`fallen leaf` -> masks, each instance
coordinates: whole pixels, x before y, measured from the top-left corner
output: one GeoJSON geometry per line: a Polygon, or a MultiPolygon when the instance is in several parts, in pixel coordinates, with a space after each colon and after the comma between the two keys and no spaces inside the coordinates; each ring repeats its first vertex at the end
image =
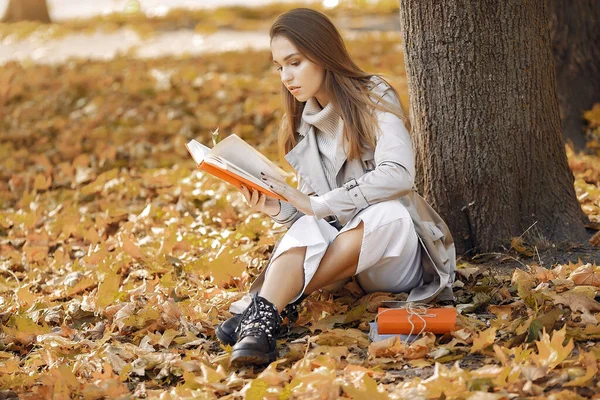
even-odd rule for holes
{"type": "Polygon", "coordinates": [[[470,280],[469,279],[478,275],[480,270],[478,267],[466,267],[462,266],[464,267],[457,268],[456,273],[460,276],[466,281],[470,280]]]}
{"type": "Polygon", "coordinates": [[[546,314],[539,316],[532,321],[529,328],[529,332],[528,337],[526,341],[529,342],[539,339],[543,329],[547,331],[552,331],[555,323],[559,319],[562,314],[561,310],[558,308],[554,308],[546,314]]]}
{"type": "Polygon", "coordinates": [[[520,298],[525,299],[528,297],[531,291],[536,285],[536,278],[531,274],[527,272],[520,269],[516,269],[513,273],[512,279],[512,283],[516,285],[518,294],[520,298]]]}
{"type": "Polygon", "coordinates": [[[598,231],[589,239],[589,243],[593,246],[596,247],[600,247],[600,231],[598,231]]]}
{"type": "Polygon", "coordinates": [[[145,258],[141,250],[135,243],[133,239],[129,235],[123,234],[119,236],[121,243],[122,249],[134,258],[139,259],[145,258]]]}
{"type": "Polygon", "coordinates": [[[593,286],[600,287],[600,266],[596,266],[589,263],[579,267],[570,274],[569,279],[573,280],[574,283],[578,285],[589,285],[593,286]]]}
{"type": "Polygon", "coordinates": [[[318,330],[320,330],[324,332],[329,330],[333,328],[337,324],[343,324],[346,320],[346,315],[331,315],[321,319],[315,323],[311,323],[309,326],[310,331],[313,333],[318,330]]]}
{"type": "Polygon", "coordinates": [[[597,375],[598,371],[598,361],[595,355],[591,352],[587,352],[579,355],[579,362],[585,366],[585,375],[574,379],[568,382],[563,385],[567,387],[576,386],[585,386],[591,379],[597,375]]]}
{"type": "Polygon", "coordinates": [[[97,294],[96,305],[97,311],[102,311],[115,300],[118,295],[122,276],[110,270],[107,270],[105,274],[104,278],[100,284],[98,290],[97,294]]]}
{"type": "Polygon", "coordinates": [[[497,329],[493,327],[479,333],[478,335],[473,338],[473,343],[471,348],[470,353],[478,352],[484,349],[495,342],[495,340],[497,329]]]}
{"type": "Polygon", "coordinates": [[[380,390],[376,382],[365,373],[362,375],[362,379],[358,380],[354,379],[354,384],[341,384],[344,390],[352,399],[361,400],[384,400],[389,399],[389,397],[385,390],[380,390]]]}
{"type": "Polygon", "coordinates": [[[335,328],[315,336],[312,340],[314,343],[322,345],[338,346],[343,345],[347,346],[350,345],[356,345],[362,348],[367,348],[369,345],[369,340],[366,334],[360,330],[351,328],[347,329],[343,329],[335,328]]]}
{"type": "Polygon", "coordinates": [[[532,354],[531,359],[539,366],[545,366],[552,370],[567,358],[574,347],[572,338],[564,347],[563,344],[566,333],[565,326],[561,330],[553,332],[552,338],[547,334],[545,328],[543,331],[541,340],[535,342],[538,350],[538,354],[532,354]]]}
{"type": "Polygon", "coordinates": [[[600,311],[600,303],[582,294],[571,292],[570,291],[558,294],[550,293],[549,295],[555,304],[562,304],[568,306],[572,311],[581,312],[582,318],[586,323],[597,324],[595,317],[591,314],[600,311]]]}
{"type": "Polygon", "coordinates": [[[517,251],[518,252],[528,257],[532,257],[534,253],[532,249],[528,247],[527,246],[524,241],[521,237],[513,237],[511,240],[511,247],[517,251]]]}

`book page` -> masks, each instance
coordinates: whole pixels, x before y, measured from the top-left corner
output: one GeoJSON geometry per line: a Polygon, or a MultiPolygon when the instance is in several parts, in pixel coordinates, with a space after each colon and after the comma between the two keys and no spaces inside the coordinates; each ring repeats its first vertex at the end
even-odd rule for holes
{"type": "Polygon", "coordinates": [[[268,185],[261,180],[241,169],[235,165],[229,162],[221,157],[210,154],[205,158],[204,162],[232,172],[236,175],[242,177],[267,190],[271,190],[268,185]]]}
{"type": "Polygon", "coordinates": [[[264,172],[268,176],[285,183],[285,172],[258,151],[236,135],[232,134],[218,143],[211,151],[211,155],[217,156],[227,160],[228,163],[234,165],[238,170],[243,171],[247,174],[252,176],[262,183],[260,179],[260,172],[264,172]]]}
{"type": "Polygon", "coordinates": [[[197,165],[200,165],[211,151],[208,147],[193,139],[185,145],[192,156],[197,165]]]}

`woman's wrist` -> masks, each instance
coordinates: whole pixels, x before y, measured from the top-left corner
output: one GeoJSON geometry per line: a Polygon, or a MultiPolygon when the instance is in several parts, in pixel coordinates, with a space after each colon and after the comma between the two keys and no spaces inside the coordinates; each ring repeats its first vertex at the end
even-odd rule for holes
{"type": "Polygon", "coordinates": [[[278,200],[277,201],[270,205],[266,206],[264,212],[268,215],[272,217],[274,217],[278,216],[281,212],[281,202],[282,201],[278,200]]]}

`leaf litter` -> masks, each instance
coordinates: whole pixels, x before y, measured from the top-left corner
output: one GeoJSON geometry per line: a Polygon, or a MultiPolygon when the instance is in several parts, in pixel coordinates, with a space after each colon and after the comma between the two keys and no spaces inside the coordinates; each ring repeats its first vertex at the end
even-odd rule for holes
{"type": "MultiPolygon", "coordinates": [[[[266,218],[248,211],[241,196],[228,186],[197,171],[182,144],[194,137],[210,143],[210,131],[235,132],[276,160],[274,137],[281,117],[277,78],[272,73],[266,52],[250,52],[214,55],[207,59],[184,58],[141,61],[125,57],[108,62],[73,61],[61,66],[7,64],[0,74],[1,102],[0,175],[0,396],[28,399],[67,398],[334,398],[400,399],[405,398],[505,399],[510,398],[588,398],[599,392],[598,367],[600,329],[599,266],[580,262],[541,267],[531,263],[503,276],[474,264],[460,263],[455,287],[459,320],[455,331],[444,335],[425,334],[412,344],[396,338],[370,344],[366,333],[382,301],[406,299],[404,294],[364,293],[352,280],[334,292],[317,291],[302,304],[299,321],[279,343],[280,359],[265,368],[230,368],[230,347],[219,346],[213,333],[218,323],[229,317],[228,306],[241,297],[259,271],[264,268],[282,229],[266,218]],[[170,71],[159,84],[156,71],[170,71]]],[[[405,75],[395,36],[379,34],[349,41],[350,49],[364,69],[376,69],[398,78],[393,83],[407,99],[405,75]]],[[[598,155],[568,153],[577,195],[592,224],[600,223],[600,165],[598,155]]],[[[525,243],[513,240],[511,246],[521,254],[529,251],[525,243]]],[[[597,114],[590,113],[590,127],[598,126],[597,114]]]]}

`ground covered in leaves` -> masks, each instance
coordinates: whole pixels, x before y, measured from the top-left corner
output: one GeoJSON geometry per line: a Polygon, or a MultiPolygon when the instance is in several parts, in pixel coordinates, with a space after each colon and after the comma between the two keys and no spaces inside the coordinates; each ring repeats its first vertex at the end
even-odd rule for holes
{"type": "MultiPolygon", "coordinates": [[[[301,305],[300,318],[287,337],[279,341],[280,359],[265,369],[228,367],[230,349],[220,347],[214,336],[215,325],[229,317],[228,306],[243,295],[254,275],[263,268],[282,230],[262,215],[249,213],[241,196],[229,186],[197,171],[183,144],[193,137],[209,145],[211,131],[218,127],[222,133],[235,132],[275,160],[275,134],[281,117],[278,81],[267,52],[222,53],[201,58],[164,59],[145,61],[123,58],[107,62],[73,61],[61,66],[5,65],[0,72],[0,398],[17,395],[24,399],[179,398],[355,398],[359,399],[440,398],[502,399],[519,397],[565,399],[589,398],[599,391],[598,370],[600,327],[600,269],[595,265],[576,261],[542,268],[519,238],[506,245],[513,248],[500,258],[518,260],[519,268],[491,269],[460,259],[456,289],[459,318],[455,332],[439,336],[427,334],[409,346],[396,338],[371,344],[366,334],[381,302],[406,296],[383,293],[364,294],[352,281],[335,293],[316,292],[301,305]]],[[[569,154],[577,195],[594,228],[600,221],[600,144],[600,105],[586,114],[590,124],[590,154],[569,154]]],[[[397,33],[363,33],[348,42],[351,51],[365,70],[387,73],[407,104],[406,82],[397,33]]]]}

